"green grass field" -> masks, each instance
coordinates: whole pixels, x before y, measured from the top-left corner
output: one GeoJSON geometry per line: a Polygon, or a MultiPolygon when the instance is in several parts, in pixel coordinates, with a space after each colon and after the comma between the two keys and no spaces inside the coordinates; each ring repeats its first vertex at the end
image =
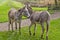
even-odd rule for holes
{"type": "MultiPolygon", "coordinates": [[[[21,36],[18,31],[16,35],[16,31],[12,33],[10,32],[5,31],[1,32],[0,30],[0,40],[41,40],[40,35],[41,37],[41,27],[38,23],[37,25],[36,34],[35,36],[31,35],[30,37],[28,30],[28,26],[26,27],[22,27],[21,29],[21,34],[22,32],[21,36]]],[[[8,20],[8,13],[9,9],[13,7],[17,9],[18,9],[24,6],[22,3],[14,1],[6,0],[0,0],[0,22],[7,22],[8,20]],[[9,3],[10,2],[12,3],[9,3]]],[[[55,19],[57,20],[53,20],[50,22],[49,33],[48,32],[49,35],[49,40],[60,40],[60,19],[55,19]]],[[[48,8],[46,7],[40,8],[36,7],[32,7],[33,10],[36,11],[41,11],[48,10],[48,8]]],[[[45,29],[44,36],[44,40],[46,39],[46,31],[45,29]]],[[[31,30],[33,34],[34,30],[33,31],[34,27],[32,26],[31,30]]],[[[50,13],[54,13],[54,11],[53,10],[49,10],[50,13]]],[[[27,18],[25,17],[23,16],[23,18],[27,18]]],[[[45,24],[45,28],[46,30],[46,26],[45,24]]]]}
{"type": "MultiPolygon", "coordinates": [[[[5,32],[0,32],[0,40],[41,40],[40,35],[41,37],[41,27],[38,23],[37,25],[36,34],[35,36],[31,35],[31,37],[28,32],[28,27],[23,27],[21,28],[21,32],[22,32],[20,36],[19,31],[16,35],[16,32],[12,32],[14,33],[3,31],[5,32]]],[[[49,40],[60,40],[60,19],[55,19],[57,20],[53,20],[50,22],[49,33],[48,32],[49,38],[48,36],[49,40]]],[[[45,29],[44,36],[44,40],[47,38],[45,38],[46,36],[46,31],[45,29]]],[[[34,29],[33,25],[31,29],[32,33],[34,32],[33,27],[34,29]]],[[[46,25],[45,28],[46,30],[46,25]]]]}

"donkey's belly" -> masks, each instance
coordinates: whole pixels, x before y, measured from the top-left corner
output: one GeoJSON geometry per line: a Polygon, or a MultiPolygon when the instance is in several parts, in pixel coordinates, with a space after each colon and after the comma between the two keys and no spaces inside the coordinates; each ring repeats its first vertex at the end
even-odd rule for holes
{"type": "Polygon", "coordinates": [[[37,14],[34,18],[35,21],[38,22],[39,22],[39,14],[37,17],[37,14]]]}
{"type": "Polygon", "coordinates": [[[37,22],[39,22],[39,19],[34,20],[37,22]]]}

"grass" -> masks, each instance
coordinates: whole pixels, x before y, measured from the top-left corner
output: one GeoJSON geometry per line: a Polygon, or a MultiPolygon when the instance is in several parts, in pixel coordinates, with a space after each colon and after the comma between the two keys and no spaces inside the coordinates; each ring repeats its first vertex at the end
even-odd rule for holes
{"type": "Polygon", "coordinates": [[[52,14],[54,13],[54,10],[48,10],[48,8],[49,7],[40,7],[42,8],[37,7],[33,7],[31,8],[35,11],[47,11],[47,9],[51,15],[52,14]]]}
{"type": "MultiPolygon", "coordinates": [[[[0,32],[0,40],[41,40],[40,35],[41,37],[41,27],[38,23],[37,25],[36,34],[35,36],[31,35],[31,37],[28,32],[28,27],[22,27],[21,30],[21,36],[18,31],[18,33],[16,33],[16,31],[12,33],[11,32],[3,31],[5,32],[0,32]]],[[[57,20],[52,20],[50,24],[49,31],[48,35],[49,33],[49,35],[48,39],[49,37],[49,40],[60,40],[60,19],[55,19],[57,20]]],[[[44,40],[46,39],[46,31],[45,29],[44,36],[44,40]]],[[[34,32],[33,27],[34,29],[33,25],[31,29],[32,33],[34,32]]],[[[46,30],[46,25],[45,28],[46,30]]]]}
{"type": "Polygon", "coordinates": [[[40,7],[42,8],[37,7],[33,7],[31,8],[35,11],[39,11],[43,10],[41,11],[48,10],[48,8],[46,7],[40,7]]]}

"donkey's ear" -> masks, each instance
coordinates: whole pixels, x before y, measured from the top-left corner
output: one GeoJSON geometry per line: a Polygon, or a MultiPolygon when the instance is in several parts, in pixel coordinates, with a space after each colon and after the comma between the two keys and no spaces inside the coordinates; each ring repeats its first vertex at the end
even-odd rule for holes
{"type": "Polygon", "coordinates": [[[30,6],[32,5],[28,4],[29,7],[32,7],[30,6]]]}
{"type": "Polygon", "coordinates": [[[26,5],[24,5],[24,8],[28,6],[26,5]]]}
{"type": "Polygon", "coordinates": [[[21,11],[21,9],[18,9],[18,11],[21,11]]]}

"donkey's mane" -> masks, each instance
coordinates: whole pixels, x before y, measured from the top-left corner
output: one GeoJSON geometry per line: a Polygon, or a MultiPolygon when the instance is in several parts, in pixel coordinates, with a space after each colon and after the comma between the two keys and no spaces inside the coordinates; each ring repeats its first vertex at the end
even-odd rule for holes
{"type": "Polygon", "coordinates": [[[27,8],[30,14],[34,13],[33,12],[33,11],[30,5],[30,8],[28,5],[27,8]]]}
{"type": "Polygon", "coordinates": [[[21,8],[19,8],[18,11],[19,12],[23,11],[25,7],[21,8]]]}

